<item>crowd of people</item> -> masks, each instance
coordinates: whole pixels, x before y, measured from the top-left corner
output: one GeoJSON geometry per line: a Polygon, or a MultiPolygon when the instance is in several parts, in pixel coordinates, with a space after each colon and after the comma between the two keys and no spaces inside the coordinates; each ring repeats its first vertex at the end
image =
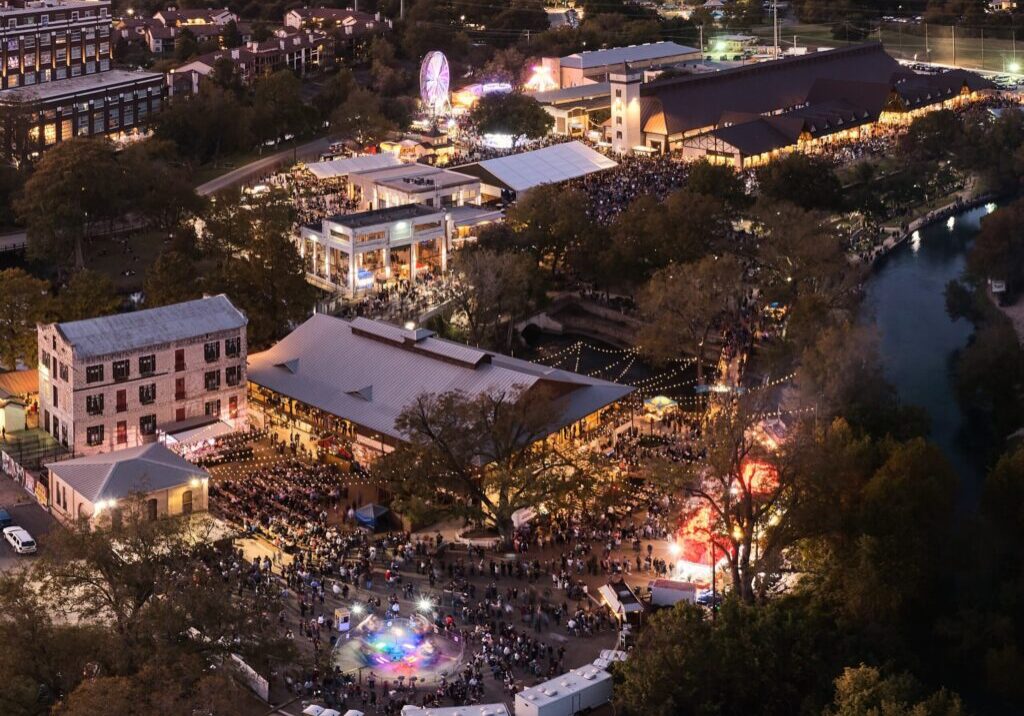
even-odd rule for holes
{"type": "Polygon", "coordinates": [[[588,208],[592,219],[600,223],[609,223],[639,197],[649,195],[661,200],[686,185],[689,166],[668,154],[634,155],[616,157],[619,166],[565,182],[567,188],[580,190],[586,195],[588,208]]]}
{"type": "Polygon", "coordinates": [[[417,275],[416,281],[400,279],[378,284],[376,288],[364,294],[341,303],[336,312],[343,317],[361,316],[398,323],[417,319],[424,313],[442,305],[453,298],[458,288],[456,279],[451,273],[445,274],[424,271],[417,275]]]}

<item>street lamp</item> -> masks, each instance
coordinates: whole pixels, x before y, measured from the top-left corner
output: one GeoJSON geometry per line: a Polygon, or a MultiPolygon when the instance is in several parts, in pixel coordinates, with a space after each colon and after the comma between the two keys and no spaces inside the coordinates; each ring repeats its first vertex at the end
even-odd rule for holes
{"type": "Polygon", "coordinates": [[[425,612],[429,612],[433,609],[433,605],[432,601],[428,598],[425,597],[418,600],[417,607],[420,611],[425,612]]]}

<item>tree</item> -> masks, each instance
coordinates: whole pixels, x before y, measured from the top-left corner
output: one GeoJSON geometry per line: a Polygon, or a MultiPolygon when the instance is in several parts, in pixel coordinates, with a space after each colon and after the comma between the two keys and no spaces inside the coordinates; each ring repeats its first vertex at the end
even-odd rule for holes
{"type": "Polygon", "coordinates": [[[907,158],[913,161],[925,161],[936,160],[951,154],[958,148],[963,136],[963,129],[960,119],[953,110],[942,109],[927,113],[915,118],[900,139],[898,145],[900,152],[907,158]]]}
{"type": "Polygon", "coordinates": [[[469,122],[478,134],[504,134],[512,136],[513,144],[518,144],[524,139],[538,139],[546,135],[554,125],[554,118],[544,110],[534,98],[517,92],[494,93],[481,97],[469,113],[469,122]]]}
{"type": "Polygon", "coordinates": [[[698,383],[703,382],[705,360],[712,331],[729,325],[736,317],[742,292],[742,269],[736,258],[730,255],[718,257],[709,256],[688,264],[672,264],[656,272],[641,293],[639,300],[640,311],[645,322],[637,339],[642,351],[657,361],[662,362],[679,357],[681,350],[690,350],[696,355],[698,383]]]}
{"type": "Polygon", "coordinates": [[[835,681],[835,695],[832,705],[824,711],[825,716],[966,716],[966,712],[958,695],[944,689],[929,695],[924,695],[922,686],[908,673],[883,677],[879,670],[862,664],[856,668],[847,667],[835,681]]]}
{"type": "Polygon", "coordinates": [[[113,282],[107,275],[86,269],[82,269],[73,274],[65,287],[57,295],[57,312],[61,321],[74,321],[117,313],[121,306],[121,300],[118,296],[113,282]]]}
{"type": "Polygon", "coordinates": [[[266,346],[289,332],[292,327],[308,317],[316,300],[316,290],[307,282],[301,256],[291,239],[292,214],[289,197],[277,192],[271,192],[242,204],[236,194],[233,201],[227,196],[219,196],[218,207],[207,223],[207,235],[203,240],[219,257],[219,264],[205,279],[204,285],[210,292],[224,292],[248,316],[249,345],[266,346]]]}
{"type": "Polygon", "coordinates": [[[36,324],[52,320],[52,299],[49,293],[50,286],[47,281],[35,278],[19,268],[0,270],[0,362],[9,369],[15,369],[19,361],[29,367],[37,365],[37,337],[36,324]]]}
{"type": "Polygon", "coordinates": [[[223,35],[223,43],[225,48],[235,48],[240,47],[243,43],[243,38],[235,20],[233,18],[225,25],[223,35]]]}
{"type": "Polygon", "coordinates": [[[335,109],[346,101],[355,86],[354,75],[350,69],[343,67],[325,81],[317,94],[312,100],[322,120],[329,120],[335,109]]]}
{"type": "Polygon", "coordinates": [[[801,152],[793,152],[771,162],[757,171],[757,177],[761,195],[776,202],[783,201],[790,202],[807,210],[839,210],[842,206],[842,187],[830,163],[825,159],[811,156],[801,152]]]}
{"type": "Polygon", "coordinates": [[[241,75],[236,64],[228,56],[220,56],[214,62],[213,69],[209,76],[210,81],[223,89],[236,93],[240,93],[242,89],[241,75]]]}
{"type": "Polygon", "coordinates": [[[178,63],[183,63],[198,54],[199,50],[199,45],[197,39],[191,30],[185,28],[176,37],[174,43],[174,58],[178,63]]]}
{"type": "Polygon", "coordinates": [[[395,426],[409,441],[376,462],[373,470],[397,496],[400,504],[416,499],[478,524],[495,530],[507,546],[514,532],[513,515],[521,509],[556,509],[576,499],[579,505],[598,477],[587,459],[547,438],[552,428],[552,402],[557,396],[541,384],[526,387],[469,395],[458,391],[419,395],[396,419],[395,426]]]}
{"type": "Polygon", "coordinates": [[[200,214],[204,205],[204,199],[196,194],[190,177],[177,154],[176,147],[169,141],[152,138],[131,145],[121,152],[119,162],[124,168],[126,175],[132,178],[129,188],[131,204],[134,210],[148,221],[150,225],[166,234],[172,234],[181,229],[187,220],[200,214]]]}
{"type": "Polygon", "coordinates": [[[769,448],[759,439],[754,429],[761,420],[768,405],[767,396],[763,393],[710,408],[706,417],[694,452],[704,457],[690,464],[671,463],[658,468],[670,486],[681,487],[694,501],[695,507],[684,519],[684,528],[709,544],[716,560],[721,557],[726,560],[734,594],[748,605],[762,599],[781,573],[784,551],[797,540],[789,520],[790,502],[794,500],[795,460],[791,453],[800,442],[791,436],[783,446],[769,448]]]}
{"type": "Polygon", "coordinates": [[[473,345],[508,350],[510,346],[514,324],[527,315],[539,292],[538,272],[535,260],[529,254],[501,252],[483,248],[471,248],[460,251],[454,258],[454,270],[459,279],[453,302],[459,316],[464,319],[468,328],[468,342],[473,345]]]}
{"type": "Polygon", "coordinates": [[[254,108],[253,123],[254,133],[259,141],[279,141],[287,135],[298,135],[307,130],[310,124],[309,112],[301,94],[302,83],[290,70],[284,69],[259,79],[255,84],[253,104],[254,108]]]}
{"type": "Polygon", "coordinates": [[[791,304],[798,295],[810,294],[821,296],[830,308],[836,308],[841,299],[851,300],[853,283],[847,280],[852,273],[844,246],[828,215],[823,212],[807,210],[788,202],[768,202],[761,200],[754,212],[755,230],[758,237],[758,264],[763,272],[762,284],[775,299],[791,304]]]}
{"type": "Polygon", "coordinates": [[[124,205],[123,191],[131,182],[125,181],[112,144],[104,139],[72,138],[57,145],[46,153],[25,185],[24,192],[16,204],[16,211],[27,228],[30,254],[35,257],[52,259],[64,263],[70,258],[76,268],[84,268],[85,260],[83,244],[98,223],[118,216],[124,205]]]}
{"type": "Polygon", "coordinates": [[[591,222],[586,212],[586,197],[582,192],[553,185],[544,185],[534,188],[519,199],[506,213],[506,222],[513,228],[517,246],[522,250],[530,252],[537,260],[547,262],[553,274],[563,268],[566,257],[578,247],[590,229],[591,222]]]}
{"type": "Polygon", "coordinates": [[[1024,200],[1018,200],[1007,206],[999,209],[982,220],[981,229],[976,236],[968,254],[967,269],[976,282],[982,283],[990,279],[1006,280],[1008,290],[1015,294],[1024,289],[1024,247],[1019,239],[1024,229],[1024,200]]]}
{"type": "MultiPolygon", "coordinates": [[[[149,520],[143,497],[131,495],[90,525],[84,521],[50,533],[47,553],[24,574],[11,571],[0,576],[0,636],[9,647],[0,658],[5,668],[5,678],[18,685],[17,691],[0,690],[0,707],[7,713],[48,713],[50,704],[61,703],[60,713],[92,714],[105,687],[136,695],[160,714],[191,713],[223,703],[210,691],[215,683],[224,696],[238,693],[225,677],[232,672],[231,654],[238,654],[259,672],[265,674],[294,658],[294,646],[278,632],[275,622],[267,617],[282,608],[276,594],[236,590],[216,566],[230,551],[222,554],[209,545],[213,522],[202,518],[149,520]],[[3,707],[3,701],[12,696],[35,706],[17,712],[3,707]]],[[[119,696],[106,694],[115,705],[119,696]]]]}
{"type": "Polygon", "coordinates": [[[204,83],[197,94],[170,102],[156,118],[156,136],[173,142],[181,156],[193,158],[201,162],[207,162],[217,157],[247,149],[252,146],[251,123],[252,110],[242,106],[234,93],[210,83],[204,83]]]}
{"type": "Polygon", "coordinates": [[[811,713],[828,699],[828,685],[843,646],[835,622],[810,600],[788,597],[758,607],[746,606],[737,599],[728,598],[713,620],[701,607],[682,604],[655,612],[640,634],[629,659],[613,666],[615,711],[629,716],[676,716],[683,713],[698,716],[746,716],[753,713],[771,716],[811,713]]]}
{"type": "Polygon", "coordinates": [[[334,111],[331,116],[331,128],[344,136],[353,138],[364,146],[376,144],[385,139],[397,127],[383,115],[380,98],[365,88],[355,88],[348,96],[334,111]]]}
{"type": "Polygon", "coordinates": [[[694,194],[702,194],[717,198],[733,209],[744,208],[749,202],[745,183],[741,176],[729,166],[718,164],[713,164],[704,159],[689,164],[686,186],[687,190],[694,194]]]}
{"type": "Polygon", "coordinates": [[[192,300],[201,297],[202,293],[196,279],[196,266],[186,254],[171,250],[161,254],[148,269],[145,276],[144,287],[145,302],[147,307],[155,307],[192,300]]]}

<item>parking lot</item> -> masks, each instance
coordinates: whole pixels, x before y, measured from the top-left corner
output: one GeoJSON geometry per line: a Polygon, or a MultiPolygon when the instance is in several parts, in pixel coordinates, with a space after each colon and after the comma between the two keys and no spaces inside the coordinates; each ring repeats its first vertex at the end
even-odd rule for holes
{"type": "MultiPolygon", "coordinates": [[[[19,485],[5,476],[0,476],[0,506],[10,514],[15,524],[27,530],[35,539],[39,547],[39,553],[46,552],[46,535],[56,527],[56,521],[19,485]]],[[[27,555],[17,555],[5,541],[0,541],[0,570],[7,570],[34,557],[27,555]]]]}

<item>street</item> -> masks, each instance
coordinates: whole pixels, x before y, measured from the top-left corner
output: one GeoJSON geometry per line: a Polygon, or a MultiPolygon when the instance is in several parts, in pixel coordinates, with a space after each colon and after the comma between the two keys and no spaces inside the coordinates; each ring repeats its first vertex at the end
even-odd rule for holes
{"type": "Polygon", "coordinates": [[[330,137],[324,137],[305,144],[273,153],[228,172],[197,187],[196,192],[202,196],[209,196],[227,188],[238,185],[291,159],[305,160],[311,158],[317,158],[323,152],[328,149],[334,140],[330,137]]]}
{"type": "MultiPolygon", "coordinates": [[[[39,554],[46,550],[46,535],[57,526],[55,519],[23,490],[21,486],[5,476],[0,476],[0,506],[11,514],[15,525],[22,527],[30,533],[39,546],[39,554]]],[[[0,571],[5,571],[34,558],[34,556],[16,554],[4,540],[0,550],[0,571]]]]}

